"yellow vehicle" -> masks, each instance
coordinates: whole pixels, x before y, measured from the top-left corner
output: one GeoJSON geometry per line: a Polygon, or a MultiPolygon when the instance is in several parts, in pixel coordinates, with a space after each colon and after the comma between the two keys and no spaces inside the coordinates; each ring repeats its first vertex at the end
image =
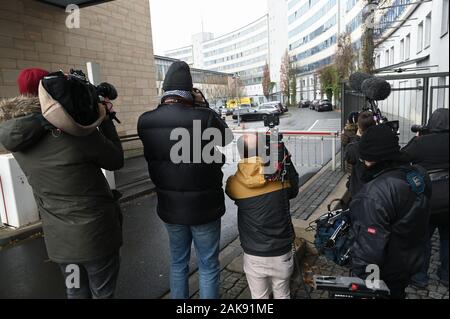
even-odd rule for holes
{"type": "Polygon", "coordinates": [[[238,100],[236,99],[231,99],[227,101],[226,106],[228,108],[234,109],[235,108],[238,106],[243,105],[249,105],[253,106],[253,98],[247,97],[243,97],[238,100]]]}

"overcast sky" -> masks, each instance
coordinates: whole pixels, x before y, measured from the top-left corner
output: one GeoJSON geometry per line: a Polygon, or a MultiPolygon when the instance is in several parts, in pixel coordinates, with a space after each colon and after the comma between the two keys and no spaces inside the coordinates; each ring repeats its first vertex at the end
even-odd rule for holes
{"type": "Polygon", "coordinates": [[[216,37],[224,34],[246,25],[267,13],[267,0],[150,0],[154,50],[156,55],[163,55],[165,51],[188,45],[190,44],[192,35],[202,31],[202,15],[203,21],[204,31],[213,33],[216,37]]]}

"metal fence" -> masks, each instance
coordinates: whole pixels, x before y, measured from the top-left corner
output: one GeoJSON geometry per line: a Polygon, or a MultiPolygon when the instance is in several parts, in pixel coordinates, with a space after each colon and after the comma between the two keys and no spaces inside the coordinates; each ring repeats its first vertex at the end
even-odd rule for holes
{"type": "MultiPolygon", "coordinates": [[[[287,148],[292,156],[292,160],[296,167],[307,168],[321,168],[331,161],[332,170],[336,170],[337,160],[336,154],[340,145],[339,132],[327,132],[297,131],[293,130],[285,131],[281,130],[280,133],[283,134],[283,140],[287,148]]],[[[233,142],[226,147],[220,150],[226,155],[227,163],[237,163],[240,159],[237,144],[238,139],[244,134],[249,133],[264,133],[268,130],[263,129],[259,130],[233,130],[234,138],[233,142]]]]}
{"type": "MultiPolygon", "coordinates": [[[[340,133],[329,131],[316,132],[312,131],[296,131],[294,130],[284,131],[279,131],[283,135],[285,144],[292,156],[292,160],[296,167],[305,168],[320,168],[331,162],[331,169],[335,170],[340,159],[336,155],[340,147],[340,133]]],[[[234,137],[232,142],[225,147],[219,149],[225,154],[227,162],[230,164],[239,162],[240,158],[237,145],[237,141],[243,134],[250,133],[266,133],[266,129],[258,130],[233,130],[234,137]]],[[[139,140],[138,135],[129,135],[121,137],[122,143],[127,143],[139,140]]]]}
{"type": "MultiPolygon", "coordinates": [[[[449,108],[449,72],[442,73],[414,74],[405,74],[382,76],[378,76],[390,82],[392,89],[392,93],[387,99],[378,103],[378,105],[383,114],[390,120],[398,120],[400,124],[400,144],[405,145],[414,135],[410,129],[413,124],[425,124],[433,112],[438,108],[449,108]]],[[[341,88],[342,124],[344,126],[347,118],[351,112],[360,111],[366,103],[365,97],[361,94],[352,90],[347,83],[343,83],[341,88]]]]}

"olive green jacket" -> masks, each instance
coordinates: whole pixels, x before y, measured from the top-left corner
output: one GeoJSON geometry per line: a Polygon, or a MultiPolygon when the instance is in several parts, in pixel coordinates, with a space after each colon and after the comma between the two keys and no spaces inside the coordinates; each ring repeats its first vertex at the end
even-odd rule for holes
{"type": "Polygon", "coordinates": [[[122,147],[113,123],[108,119],[90,134],[81,138],[63,132],[65,128],[55,129],[45,121],[40,111],[38,98],[20,97],[0,102],[0,144],[12,153],[27,177],[33,191],[42,220],[47,250],[50,259],[58,263],[80,263],[103,258],[117,251],[122,243],[120,216],[120,208],[111,191],[101,169],[114,170],[120,169],[124,162],[122,147]]]}

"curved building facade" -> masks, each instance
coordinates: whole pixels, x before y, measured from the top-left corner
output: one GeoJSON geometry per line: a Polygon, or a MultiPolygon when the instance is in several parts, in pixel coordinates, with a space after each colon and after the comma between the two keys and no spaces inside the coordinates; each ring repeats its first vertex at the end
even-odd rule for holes
{"type": "Polygon", "coordinates": [[[224,35],[215,38],[209,33],[202,33],[193,36],[192,45],[187,47],[165,52],[166,56],[182,60],[197,68],[219,72],[237,75],[243,92],[246,96],[253,97],[260,102],[264,101],[262,86],[263,73],[265,64],[269,62],[269,41],[268,16],[266,15],[261,18],[241,28],[224,35]]]}
{"type": "Polygon", "coordinates": [[[299,99],[315,99],[320,92],[320,87],[315,71],[326,65],[331,64],[336,48],[340,19],[339,8],[340,0],[290,0],[288,3],[288,37],[289,53],[293,67],[295,68],[298,79],[298,86],[300,93],[299,99]]]}

